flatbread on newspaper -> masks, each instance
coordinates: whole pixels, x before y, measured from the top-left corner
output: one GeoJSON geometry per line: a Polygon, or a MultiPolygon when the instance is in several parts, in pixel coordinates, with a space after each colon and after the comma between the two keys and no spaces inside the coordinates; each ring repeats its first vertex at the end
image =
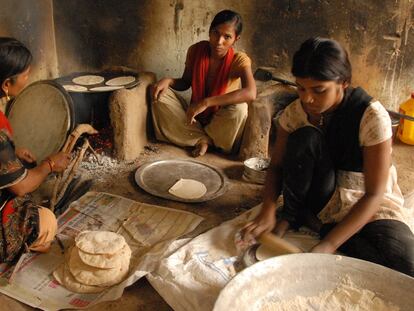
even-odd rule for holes
{"type": "Polygon", "coordinates": [[[78,293],[99,293],[105,290],[106,288],[105,287],[91,286],[79,283],[73,276],[70,272],[68,266],[65,264],[61,264],[53,273],[53,275],[58,282],[64,287],[70,291],[78,293]]]}
{"type": "Polygon", "coordinates": [[[89,90],[85,87],[80,85],[64,85],[62,86],[66,89],[64,90],[75,92],[85,92],[89,90]]]}
{"type": "Polygon", "coordinates": [[[108,80],[105,84],[109,86],[123,86],[131,83],[135,81],[137,79],[133,76],[122,76],[118,77],[108,80]]]}
{"type": "Polygon", "coordinates": [[[90,89],[90,91],[102,92],[106,91],[110,91],[117,90],[122,88],[122,86],[98,86],[100,87],[95,87],[90,89]]]}
{"type": "Polygon", "coordinates": [[[94,267],[104,269],[109,269],[119,267],[122,263],[126,259],[130,260],[131,254],[131,250],[127,243],[119,252],[110,255],[106,254],[92,254],[86,253],[81,250],[78,250],[79,257],[85,264],[94,267]]]}
{"type": "Polygon", "coordinates": [[[76,236],[75,241],[77,247],[84,252],[92,254],[114,254],[123,248],[126,243],[123,236],[114,232],[108,231],[83,231],[76,236]]]}
{"type": "Polygon", "coordinates": [[[82,76],[78,76],[78,77],[72,79],[72,82],[77,84],[84,85],[93,85],[101,83],[105,80],[104,77],[96,75],[86,75],[82,76]]]}
{"type": "Polygon", "coordinates": [[[197,199],[202,197],[207,191],[207,190],[206,186],[202,183],[196,180],[190,179],[179,179],[168,191],[169,191],[169,193],[177,197],[185,199],[197,199]]]}
{"type": "Polygon", "coordinates": [[[121,255],[122,259],[119,266],[109,269],[102,269],[90,266],[85,264],[81,259],[78,252],[78,248],[74,247],[71,252],[69,262],[68,261],[69,270],[72,274],[75,279],[79,282],[86,285],[101,286],[111,286],[116,284],[120,282],[124,279],[127,274],[129,270],[129,258],[121,255]]]}

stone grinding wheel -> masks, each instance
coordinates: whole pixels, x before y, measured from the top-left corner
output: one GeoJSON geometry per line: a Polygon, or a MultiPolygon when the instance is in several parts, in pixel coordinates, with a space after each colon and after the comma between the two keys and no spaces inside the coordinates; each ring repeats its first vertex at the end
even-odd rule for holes
{"type": "Polygon", "coordinates": [[[64,89],[58,84],[52,81],[40,81],[32,84],[25,88],[11,103],[8,108],[6,113],[13,129],[13,139],[16,147],[23,147],[29,149],[35,156],[38,163],[51,154],[59,151],[64,144],[68,135],[73,127],[74,116],[72,99],[64,89]]]}

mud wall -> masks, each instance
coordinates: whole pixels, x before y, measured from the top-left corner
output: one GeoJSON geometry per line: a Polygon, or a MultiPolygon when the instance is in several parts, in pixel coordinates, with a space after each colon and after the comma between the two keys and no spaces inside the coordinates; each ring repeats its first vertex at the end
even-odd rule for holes
{"type": "Polygon", "coordinates": [[[110,66],[123,65],[154,72],[159,76],[178,76],[182,73],[187,47],[196,41],[208,38],[208,28],[214,14],[225,7],[238,11],[244,17],[244,28],[241,39],[235,48],[246,51],[252,58],[254,67],[263,66],[274,66],[281,77],[291,78],[289,71],[292,55],[302,41],[311,36],[326,36],[339,40],[349,51],[354,70],[354,84],[363,86],[387,106],[395,109],[401,101],[409,96],[410,91],[414,89],[414,59],[409,52],[414,50],[413,25],[412,17],[414,2],[407,0],[365,0],[255,0],[218,0],[202,1],[180,0],[103,0],[95,1],[73,0],[69,1],[55,0],[22,0],[16,1],[0,0],[0,35],[15,35],[28,45],[35,54],[36,65],[34,78],[45,78],[56,75],[64,75],[74,71],[98,70],[110,66]]]}
{"type": "Polygon", "coordinates": [[[414,89],[414,58],[409,55],[414,46],[412,14],[414,3],[407,0],[366,1],[348,0],[319,1],[315,0],[263,0],[251,1],[213,0],[209,1],[169,0],[116,1],[112,0],[90,1],[75,0],[69,1],[54,0],[54,12],[59,68],[62,74],[75,70],[91,70],[113,65],[126,65],[142,70],[151,70],[159,76],[179,76],[182,72],[187,47],[198,40],[207,39],[209,23],[216,12],[225,8],[231,8],[241,13],[244,19],[244,28],[241,39],[237,44],[237,48],[246,51],[252,58],[254,67],[261,66],[275,66],[282,77],[290,78],[289,71],[292,55],[302,41],[311,36],[325,36],[340,40],[349,51],[354,70],[354,84],[365,87],[388,107],[396,107],[401,100],[409,96],[410,89],[414,89]]]}
{"type": "Polygon", "coordinates": [[[23,42],[32,52],[34,59],[30,80],[35,81],[41,79],[46,79],[58,76],[57,61],[57,56],[55,42],[53,16],[53,4],[52,0],[41,0],[37,1],[29,0],[20,0],[16,1],[6,0],[0,0],[0,36],[14,37],[23,42]]]}

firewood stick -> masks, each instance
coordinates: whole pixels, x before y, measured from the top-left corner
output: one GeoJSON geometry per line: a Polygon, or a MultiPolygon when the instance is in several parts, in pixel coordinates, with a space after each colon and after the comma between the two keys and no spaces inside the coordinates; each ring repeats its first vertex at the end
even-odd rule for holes
{"type": "MultiPolygon", "coordinates": [[[[72,152],[75,145],[80,136],[86,133],[89,134],[96,134],[99,132],[90,125],[88,124],[79,124],[71,133],[68,137],[62,149],[63,152],[70,153],[72,152]]],[[[57,203],[57,195],[59,187],[62,181],[63,173],[59,173],[54,185],[51,198],[50,200],[50,204],[49,208],[53,211],[56,203],[57,203]]],[[[74,163],[76,162],[76,157],[74,163]]],[[[70,169],[72,170],[72,166],[70,169]]]]}
{"type": "MultiPolygon", "coordinates": [[[[49,208],[53,211],[55,206],[57,202],[57,195],[60,184],[61,185],[64,174],[65,173],[61,173],[57,175],[54,185],[51,198],[50,201],[49,208]]],[[[74,157],[69,164],[67,169],[66,170],[67,172],[71,171],[76,161],[76,157],[74,157]]]]}
{"type": "Polygon", "coordinates": [[[102,163],[99,159],[98,155],[94,148],[90,145],[89,144],[89,148],[96,160],[99,165],[102,165],[102,163]]]}
{"type": "Polygon", "coordinates": [[[86,138],[81,148],[72,168],[69,172],[67,177],[57,197],[56,202],[60,202],[59,201],[63,196],[70,182],[73,178],[79,166],[82,161],[86,151],[90,145],[88,140],[86,138]]]}
{"type": "Polygon", "coordinates": [[[68,153],[72,152],[73,148],[80,136],[86,133],[91,135],[96,133],[97,135],[98,131],[94,129],[91,125],[87,124],[79,124],[71,133],[66,141],[64,146],[62,149],[63,152],[68,152],[68,153]]]}

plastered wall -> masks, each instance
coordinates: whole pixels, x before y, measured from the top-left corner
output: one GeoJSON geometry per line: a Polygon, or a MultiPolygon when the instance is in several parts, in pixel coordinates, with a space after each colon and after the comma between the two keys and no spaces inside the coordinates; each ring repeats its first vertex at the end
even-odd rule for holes
{"type": "Polygon", "coordinates": [[[57,53],[55,43],[53,16],[53,4],[52,0],[0,0],[0,36],[14,37],[23,42],[32,52],[34,59],[30,80],[35,81],[41,79],[46,79],[58,76],[57,61],[57,53]]]}
{"type": "Polygon", "coordinates": [[[254,67],[263,66],[276,66],[279,77],[290,78],[290,64],[294,52],[302,41],[311,36],[326,36],[339,40],[349,51],[354,70],[354,84],[363,86],[389,108],[396,109],[401,101],[407,98],[414,87],[414,59],[411,55],[414,47],[412,14],[414,9],[414,2],[409,0],[346,0],[238,0],[212,0],[208,1],[192,0],[101,0],[94,1],[74,0],[69,1],[59,0],[26,0],[12,1],[0,0],[0,4],[5,4],[5,9],[0,11],[0,34],[12,33],[21,38],[35,51],[38,64],[37,77],[46,77],[56,74],[64,75],[74,71],[96,70],[116,65],[130,66],[139,70],[153,71],[159,76],[178,76],[182,73],[187,47],[198,40],[207,39],[209,25],[215,13],[225,8],[229,8],[238,11],[244,19],[244,28],[241,39],[235,47],[246,52],[252,57],[254,67]],[[16,19],[12,12],[18,12],[16,19]]]}

